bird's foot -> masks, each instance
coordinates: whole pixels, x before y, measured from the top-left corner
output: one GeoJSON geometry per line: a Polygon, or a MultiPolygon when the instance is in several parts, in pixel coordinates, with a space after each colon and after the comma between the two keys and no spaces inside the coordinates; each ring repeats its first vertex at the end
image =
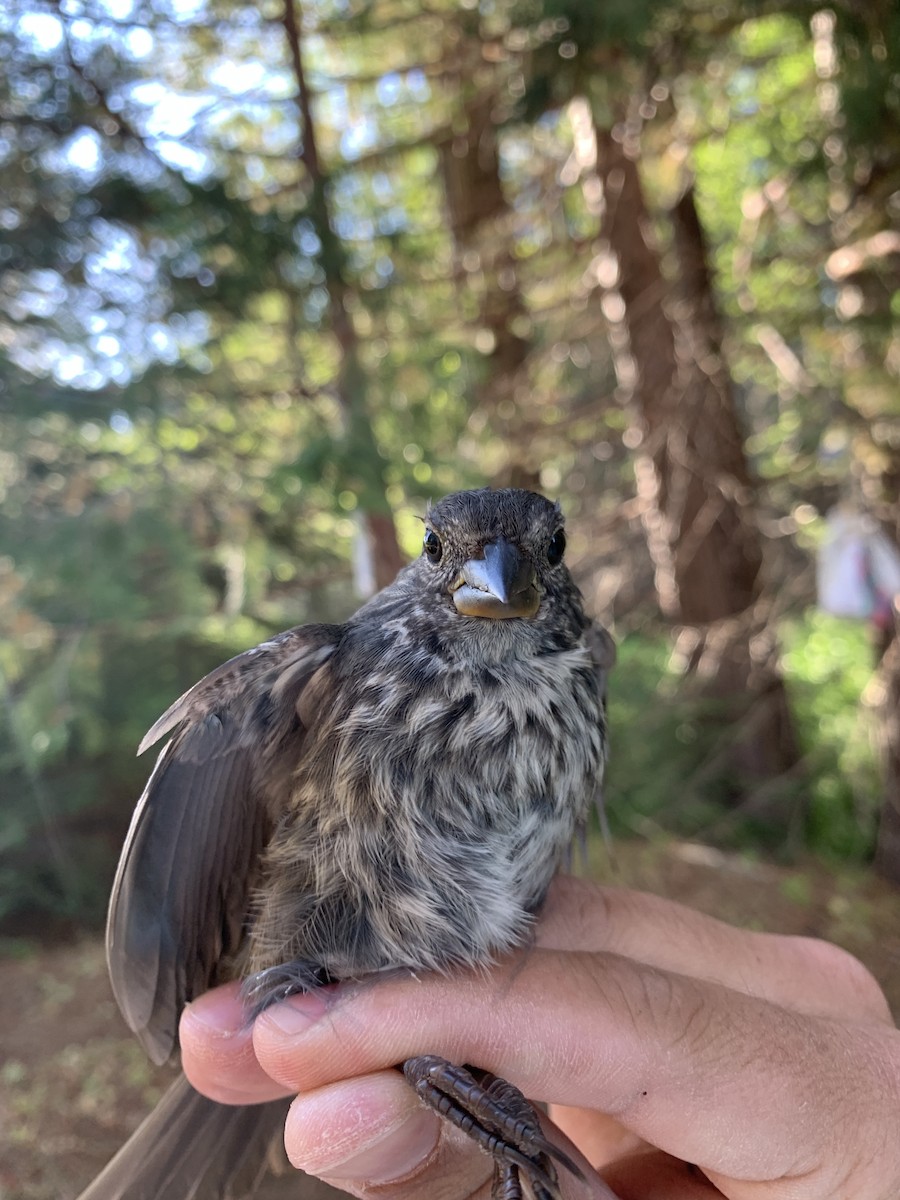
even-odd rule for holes
{"type": "Polygon", "coordinates": [[[247,1012],[248,1020],[252,1021],[273,1004],[279,1003],[292,995],[321,989],[330,982],[322,968],[311,962],[296,960],[256,972],[244,980],[241,987],[241,998],[247,1012]]]}
{"type": "Polygon", "coordinates": [[[401,1068],[422,1101],[473,1139],[477,1145],[494,1159],[495,1169],[492,1191],[493,1200],[522,1200],[524,1183],[535,1200],[559,1200],[559,1185],[554,1159],[581,1179],[582,1173],[573,1161],[544,1136],[536,1110],[520,1091],[510,1083],[491,1074],[454,1065],[439,1057],[430,1055],[407,1059],[401,1068]]]}

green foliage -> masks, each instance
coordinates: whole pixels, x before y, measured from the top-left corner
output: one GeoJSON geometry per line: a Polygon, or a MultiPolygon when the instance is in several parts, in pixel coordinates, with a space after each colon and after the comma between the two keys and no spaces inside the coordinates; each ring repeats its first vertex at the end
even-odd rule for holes
{"type": "Polygon", "coordinates": [[[0,475],[4,496],[0,527],[0,766],[3,814],[0,842],[0,918],[33,910],[99,918],[105,906],[116,853],[149,765],[133,756],[147,727],[180,693],[213,666],[287,624],[336,616],[347,610],[345,556],[350,534],[336,517],[299,520],[304,482],[286,470],[273,471],[287,416],[277,408],[267,426],[259,424],[249,445],[262,459],[250,463],[241,428],[227,407],[198,396],[193,427],[165,417],[154,424],[123,422],[117,430],[91,421],[76,426],[61,416],[6,423],[8,453],[0,475]],[[297,581],[309,572],[334,571],[338,578],[310,602],[297,581]]]}
{"type": "Polygon", "coordinates": [[[807,762],[805,802],[809,845],[834,858],[861,861],[871,853],[880,803],[880,783],[875,744],[875,715],[863,701],[867,685],[871,684],[874,665],[873,632],[865,623],[841,620],[816,611],[787,623],[783,635],[785,675],[802,750],[807,762]]]}
{"type": "Polygon", "coordinates": [[[900,90],[897,86],[897,76],[900,69],[900,15],[895,6],[886,5],[880,13],[875,5],[840,4],[835,7],[835,42],[840,61],[842,85],[842,105],[848,137],[854,145],[863,144],[881,154],[885,153],[885,141],[890,140],[896,152],[900,127],[900,90]]]}
{"type": "Polygon", "coordinates": [[[791,600],[784,664],[804,756],[804,770],[762,794],[720,768],[739,713],[696,700],[670,665],[666,633],[642,616],[655,603],[634,504],[636,432],[620,357],[623,330],[600,230],[603,209],[576,98],[639,158],[665,272],[674,280],[667,209],[692,176],[714,269],[726,353],[747,432],[746,451],[762,484],[763,525],[793,572],[809,555],[807,532],[854,471],[872,502],[897,502],[896,253],[877,239],[897,218],[897,90],[900,26],[889,6],[763,4],[761,0],[509,0],[479,5],[319,5],[302,31],[319,162],[303,136],[296,78],[282,23],[261,8],[201,0],[188,13],[148,0],[121,20],[101,3],[81,12],[15,0],[0,12],[0,159],[5,177],[0,229],[0,785],[0,911],[100,912],[118,841],[147,769],[131,752],[153,718],[205,670],[277,627],[342,616],[352,607],[351,560],[361,514],[393,509],[401,545],[414,554],[427,500],[457,487],[520,476],[559,493],[573,515],[578,567],[613,606],[640,609],[614,678],[609,816],[617,829],[676,832],[789,853],[804,846],[859,861],[870,851],[878,786],[861,693],[869,667],[863,630],[802,614],[809,597],[802,585],[791,600]],[[470,190],[494,187],[484,221],[474,194],[464,230],[447,197],[448,162],[466,157],[473,105],[488,113],[470,190]],[[849,247],[859,261],[842,276],[833,255],[849,247]],[[524,350],[525,364],[503,364],[502,344],[524,350]],[[626,600],[612,601],[606,577],[619,577],[626,600]]]}
{"type": "Polygon", "coordinates": [[[698,763],[712,751],[711,741],[698,746],[697,715],[678,694],[678,678],[668,671],[670,649],[666,638],[633,635],[618,642],[616,663],[609,689],[610,758],[604,790],[605,809],[613,834],[648,835],[665,831],[694,835],[716,811],[716,806],[691,788],[690,781],[698,763]]]}
{"type": "Polygon", "coordinates": [[[808,848],[833,860],[864,862],[872,853],[880,788],[871,716],[860,702],[873,671],[871,636],[865,625],[810,611],[784,625],[784,673],[803,754],[802,769],[795,780],[785,782],[773,806],[769,792],[746,795],[735,809],[733,783],[722,771],[722,740],[736,735],[728,715],[692,700],[689,685],[673,668],[666,639],[633,636],[623,639],[610,687],[611,760],[604,801],[612,831],[625,835],[655,836],[666,833],[789,858],[808,848]]]}

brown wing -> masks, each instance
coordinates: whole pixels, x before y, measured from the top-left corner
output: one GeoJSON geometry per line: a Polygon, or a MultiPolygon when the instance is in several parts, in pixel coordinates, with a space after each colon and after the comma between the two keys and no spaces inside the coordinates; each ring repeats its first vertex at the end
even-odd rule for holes
{"type": "Polygon", "coordinates": [[[301,755],[303,729],[296,716],[304,687],[334,650],[337,626],[311,626],[288,632],[223,664],[186,693],[156,723],[141,745],[142,750],[169,731],[178,730],[162,751],[137,806],[121,856],[111,896],[107,927],[107,957],[114,995],[126,1021],[155,1063],[166,1061],[176,1046],[178,1018],[184,1005],[216,982],[220,960],[238,951],[255,863],[270,831],[262,778],[267,765],[262,745],[280,730],[292,733],[291,754],[301,755]]]}

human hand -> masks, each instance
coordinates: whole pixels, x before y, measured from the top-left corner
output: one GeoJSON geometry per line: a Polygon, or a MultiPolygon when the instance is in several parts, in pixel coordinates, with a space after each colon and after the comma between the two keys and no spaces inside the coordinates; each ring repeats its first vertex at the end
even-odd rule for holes
{"type": "MultiPolygon", "coordinates": [[[[488,971],[446,978],[396,978],[293,998],[267,1011],[247,1030],[234,985],[206,994],[187,1008],[180,1026],[184,1068],[196,1088],[225,1103],[247,1103],[298,1092],[286,1123],[285,1142],[291,1162],[359,1196],[376,1189],[390,1200],[461,1200],[488,1195],[492,1163],[465,1138],[423,1107],[393,1065],[422,1052],[479,1065],[513,1082],[530,1096],[551,1102],[553,1119],[623,1200],[896,1200],[900,1193],[900,1037],[876,982],[854,958],[825,942],[746,932],[651,896],[561,878],[553,887],[537,931],[537,946],[488,971]]],[[[596,1179],[581,1181],[560,1170],[564,1200],[610,1195],[596,1179]]]]}

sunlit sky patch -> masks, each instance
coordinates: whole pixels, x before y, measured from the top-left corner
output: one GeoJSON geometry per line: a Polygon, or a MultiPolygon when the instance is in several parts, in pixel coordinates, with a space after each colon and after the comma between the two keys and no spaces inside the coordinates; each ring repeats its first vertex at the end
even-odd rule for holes
{"type": "Polygon", "coordinates": [[[212,85],[234,93],[246,92],[262,89],[267,85],[268,67],[258,60],[243,63],[227,62],[220,63],[209,72],[208,78],[212,85]]]}
{"type": "Polygon", "coordinates": [[[210,157],[202,151],[185,145],[181,142],[168,138],[157,141],[155,148],[160,157],[171,166],[183,172],[185,176],[194,182],[202,180],[207,174],[210,168],[210,157]]]}
{"type": "Polygon", "coordinates": [[[193,129],[198,114],[211,103],[213,98],[208,94],[190,95],[173,93],[160,82],[154,81],[139,84],[131,88],[131,97],[148,110],[143,128],[150,137],[163,136],[180,139],[193,129]]]}
{"type": "Polygon", "coordinates": [[[100,8],[108,13],[114,20],[123,21],[130,17],[135,9],[134,0],[102,0],[100,8]]]}
{"type": "MultiPolygon", "coordinates": [[[[35,0],[35,10],[18,16],[0,14],[0,26],[15,30],[25,52],[43,60],[60,56],[67,41],[78,57],[101,45],[132,63],[159,62],[159,71],[140,66],[114,96],[153,153],[127,160],[123,169],[138,171],[156,158],[192,181],[204,180],[216,169],[216,148],[234,141],[230,129],[236,115],[256,128],[263,148],[276,155],[298,138],[293,104],[278,108],[277,100],[293,98],[296,83],[280,52],[257,27],[249,41],[244,21],[222,40],[219,57],[189,92],[184,89],[185,72],[169,73],[172,63],[165,36],[143,26],[143,12],[137,0],[54,0],[41,9],[42,0],[35,0]]],[[[83,299],[58,283],[33,277],[31,289],[17,297],[24,314],[51,319],[62,304],[77,314],[85,334],[81,345],[71,343],[71,333],[18,345],[20,366],[67,386],[93,389],[115,382],[123,384],[153,361],[175,362],[187,348],[199,349],[209,332],[194,323],[183,329],[153,320],[157,314],[148,310],[146,286],[155,271],[153,251],[143,256],[122,228],[100,221],[92,228],[93,242],[82,247],[87,291],[101,298],[102,310],[90,313],[83,299]]],[[[378,113],[365,110],[341,84],[332,85],[326,73],[319,86],[317,103],[320,120],[338,135],[343,156],[352,162],[379,145],[378,113]]],[[[77,126],[68,138],[45,151],[45,167],[92,182],[106,166],[106,149],[100,132],[77,126]]],[[[344,237],[370,239],[405,225],[402,207],[374,218],[366,209],[366,196],[353,197],[345,179],[341,192],[349,210],[337,214],[336,223],[344,237]]],[[[378,107],[385,108],[428,99],[431,88],[423,72],[386,72],[373,87],[378,107]]],[[[209,0],[155,0],[156,15],[180,25],[204,20],[209,0]]],[[[388,175],[378,172],[367,193],[386,206],[397,201],[388,175]]],[[[376,286],[390,278],[394,268],[389,257],[373,255],[371,265],[376,286]]],[[[315,288],[308,298],[310,320],[318,321],[326,294],[315,288]]],[[[309,230],[300,239],[307,266],[321,248],[309,230]]],[[[257,180],[264,182],[268,171],[256,157],[257,180]]],[[[258,17],[247,9],[250,25],[258,17]]],[[[312,73],[319,56],[313,52],[312,73]]]]}
{"type": "Polygon", "coordinates": [[[31,12],[22,15],[17,24],[17,33],[22,39],[31,43],[33,48],[44,54],[49,54],[59,49],[63,41],[63,23],[53,14],[46,12],[31,12]]]}
{"type": "Polygon", "coordinates": [[[123,435],[130,432],[133,428],[133,423],[130,417],[125,413],[121,411],[114,411],[109,418],[109,424],[113,431],[123,435]]]}
{"type": "Polygon", "coordinates": [[[152,53],[155,44],[154,39],[150,31],[142,28],[135,28],[127,31],[124,38],[127,51],[134,60],[141,60],[146,58],[152,53]]]}
{"type": "Polygon", "coordinates": [[[118,338],[111,334],[103,334],[94,339],[93,347],[97,353],[107,357],[113,357],[121,353],[123,347],[121,342],[118,338]]]}
{"type": "Polygon", "coordinates": [[[377,142],[377,124],[370,116],[360,116],[351,122],[341,135],[340,146],[342,155],[350,160],[358,157],[375,146],[377,142]]]}
{"type": "Polygon", "coordinates": [[[385,106],[391,106],[397,102],[402,92],[402,84],[400,76],[394,71],[381,77],[376,84],[376,94],[380,103],[385,106]]]}
{"type": "Polygon", "coordinates": [[[69,142],[65,150],[65,157],[68,163],[79,171],[87,175],[94,175],[101,168],[101,149],[99,136],[94,130],[81,128],[69,142]]]}

